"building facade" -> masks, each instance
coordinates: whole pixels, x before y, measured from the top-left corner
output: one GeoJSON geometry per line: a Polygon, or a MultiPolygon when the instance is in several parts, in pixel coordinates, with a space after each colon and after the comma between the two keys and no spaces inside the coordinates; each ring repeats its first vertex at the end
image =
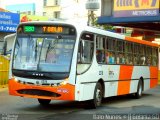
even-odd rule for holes
{"type": "MultiPolygon", "coordinates": [[[[39,0],[23,1],[16,0],[13,2],[9,3],[9,2],[7,3],[8,0],[5,1],[6,0],[0,0],[1,1],[3,1],[3,5],[4,4],[6,3],[5,8],[10,11],[16,13],[22,13],[27,15],[31,15],[46,16],[50,19],[48,20],[60,20],[58,19],[65,20],[69,20],[78,22],[87,23],[88,17],[88,11],[86,8],[86,4],[87,0],[51,0],[39,0]]],[[[94,11],[94,12],[96,15],[96,17],[100,15],[100,10],[98,11],[94,11]]]]}
{"type": "Polygon", "coordinates": [[[158,0],[101,0],[102,4],[101,15],[98,19],[98,23],[101,24],[110,24],[120,26],[130,27],[134,27],[144,29],[155,30],[160,31],[160,27],[157,26],[160,26],[159,21],[160,23],[160,15],[159,11],[160,7],[160,1],[158,0]],[[156,26],[158,27],[155,27],[156,26]]]}
{"type": "Polygon", "coordinates": [[[61,0],[43,0],[43,16],[47,16],[51,19],[59,19],[60,18],[61,10],[61,4],[60,6],[61,0]]]}

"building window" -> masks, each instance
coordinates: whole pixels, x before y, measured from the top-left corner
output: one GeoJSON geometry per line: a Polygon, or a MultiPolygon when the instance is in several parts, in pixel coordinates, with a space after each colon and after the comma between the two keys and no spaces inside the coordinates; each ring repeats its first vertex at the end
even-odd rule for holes
{"type": "Polygon", "coordinates": [[[36,13],[36,11],[33,11],[33,15],[37,14],[36,13]]]}
{"type": "Polygon", "coordinates": [[[53,13],[54,18],[60,18],[60,11],[58,11],[56,12],[53,13]]]}
{"type": "Polygon", "coordinates": [[[43,6],[47,6],[47,0],[43,0],[43,6]]]}
{"type": "Polygon", "coordinates": [[[43,16],[46,16],[46,12],[43,12],[43,16]]]}
{"type": "Polygon", "coordinates": [[[26,12],[29,14],[27,15],[31,15],[31,11],[26,12]]]}
{"type": "Polygon", "coordinates": [[[60,1],[61,0],[55,0],[55,5],[59,5],[60,1]]]}

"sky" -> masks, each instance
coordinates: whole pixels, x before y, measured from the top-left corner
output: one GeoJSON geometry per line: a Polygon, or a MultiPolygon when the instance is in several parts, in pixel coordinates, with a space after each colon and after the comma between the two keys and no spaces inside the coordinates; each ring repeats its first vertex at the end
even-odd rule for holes
{"type": "Polygon", "coordinates": [[[10,0],[3,0],[6,4],[7,5],[16,4],[29,3],[33,3],[35,1],[39,1],[37,0],[29,0],[24,2],[24,0],[12,0],[14,1],[10,0]]]}
{"type": "MultiPolygon", "coordinates": [[[[37,2],[38,3],[37,1],[40,1],[40,0],[26,0],[24,1],[24,0],[0,0],[0,7],[4,8],[5,9],[5,5],[13,5],[14,4],[34,3],[34,2],[37,2]]],[[[39,2],[39,3],[41,3],[39,2]]]]}
{"type": "MultiPolygon", "coordinates": [[[[43,0],[24,0],[26,1],[22,0],[0,0],[0,7],[6,9],[5,4],[6,6],[9,5],[19,4],[32,3],[36,3],[37,4],[36,8],[37,14],[41,15],[43,12],[41,8],[42,8],[43,4],[43,0]],[[38,12],[39,12],[39,13],[38,14],[38,12]]],[[[24,5],[24,7],[25,7],[25,6],[24,5]]]]}

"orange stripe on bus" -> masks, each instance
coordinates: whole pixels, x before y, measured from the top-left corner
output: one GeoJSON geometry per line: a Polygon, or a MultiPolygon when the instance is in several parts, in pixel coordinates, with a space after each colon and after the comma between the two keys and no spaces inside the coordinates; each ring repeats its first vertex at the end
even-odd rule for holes
{"type": "Polygon", "coordinates": [[[120,68],[120,73],[118,85],[118,93],[116,94],[120,95],[127,94],[130,92],[131,76],[132,77],[133,66],[127,66],[121,65],[120,68]]]}
{"type": "Polygon", "coordinates": [[[147,45],[157,47],[159,47],[158,44],[152,43],[148,41],[136,39],[131,37],[125,37],[125,40],[138,43],[147,45]]]}
{"type": "Polygon", "coordinates": [[[151,77],[150,82],[150,88],[151,88],[155,87],[158,83],[158,67],[150,67],[150,79],[151,77]]]}
{"type": "Polygon", "coordinates": [[[30,85],[18,83],[13,79],[10,79],[9,82],[9,94],[12,95],[25,97],[34,98],[46,99],[59,100],[74,100],[75,98],[75,86],[70,84],[63,85],[56,87],[46,86],[42,86],[30,85]],[[57,93],[61,95],[60,97],[54,97],[50,96],[52,97],[46,96],[31,95],[25,94],[21,94],[16,91],[21,90],[28,90],[26,89],[38,90],[42,90],[49,91],[55,93],[57,93]]]}

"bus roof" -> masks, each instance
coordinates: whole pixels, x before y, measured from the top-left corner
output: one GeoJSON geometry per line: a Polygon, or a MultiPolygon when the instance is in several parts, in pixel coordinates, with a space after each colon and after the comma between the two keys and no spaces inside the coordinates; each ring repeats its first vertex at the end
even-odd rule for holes
{"type": "Polygon", "coordinates": [[[19,24],[19,25],[23,25],[38,24],[36,25],[47,24],[51,25],[54,24],[58,24],[71,25],[75,27],[78,31],[78,32],[82,33],[80,32],[86,31],[102,35],[106,36],[105,35],[119,39],[124,39],[125,37],[125,36],[120,34],[104,30],[98,28],[92,27],[82,24],[74,23],[70,22],[58,21],[31,21],[29,22],[24,22],[19,24]]]}
{"type": "Polygon", "coordinates": [[[127,37],[126,35],[125,40],[133,42],[147,45],[155,47],[159,47],[159,45],[155,43],[150,42],[145,40],[141,40],[131,37],[127,37]]]}
{"type": "Polygon", "coordinates": [[[47,24],[51,25],[54,24],[58,24],[71,25],[75,27],[78,31],[80,33],[84,31],[86,31],[102,35],[107,36],[105,35],[119,39],[133,42],[141,44],[145,44],[150,46],[159,47],[158,44],[143,40],[141,40],[131,37],[126,37],[126,36],[121,34],[108,31],[93,27],[88,26],[83,24],[79,24],[71,22],[57,21],[32,21],[30,22],[26,22],[20,23],[20,25],[35,24],[39,25],[43,24],[47,24]]]}

